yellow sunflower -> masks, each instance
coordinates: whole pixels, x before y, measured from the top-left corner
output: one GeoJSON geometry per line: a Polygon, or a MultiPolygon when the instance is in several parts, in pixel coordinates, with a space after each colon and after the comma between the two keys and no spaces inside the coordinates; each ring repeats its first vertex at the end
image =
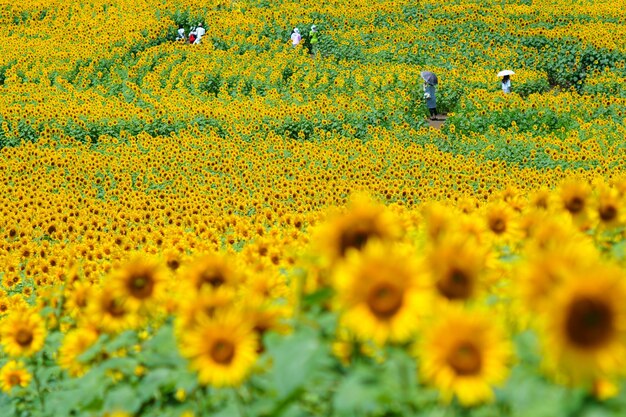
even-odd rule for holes
{"type": "Polygon", "coordinates": [[[107,288],[111,290],[113,297],[118,297],[124,300],[129,309],[135,310],[145,307],[151,307],[155,305],[164,298],[165,288],[165,275],[159,264],[154,261],[143,258],[136,257],[124,265],[112,275],[110,279],[107,283],[107,288]]]}
{"type": "Polygon", "coordinates": [[[626,360],[626,286],[625,282],[626,278],[619,268],[602,265],[575,271],[577,276],[568,280],[557,290],[553,292],[546,314],[542,318],[542,336],[547,368],[556,376],[562,376],[572,383],[589,383],[596,378],[610,377],[617,374],[622,374],[626,360]]]}
{"type": "Polygon", "coordinates": [[[240,273],[231,260],[220,254],[210,253],[202,256],[194,260],[190,265],[181,275],[191,291],[200,291],[204,287],[215,289],[222,287],[227,287],[236,288],[243,278],[240,273]]]}
{"type": "Polygon", "coordinates": [[[450,207],[438,202],[429,202],[424,207],[423,212],[427,235],[430,240],[436,241],[450,229],[454,225],[454,221],[453,221],[455,213],[450,207]]]}
{"type": "Polygon", "coordinates": [[[360,194],[351,201],[348,211],[336,217],[321,230],[318,242],[323,253],[327,254],[332,263],[345,257],[350,250],[360,251],[370,239],[393,240],[399,236],[399,229],[398,224],[391,211],[382,206],[374,203],[360,194]]]}
{"type": "Polygon", "coordinates": [[[624,200],[616,189],[610,188],[606,186],[600,186],[593,208],[593,216],[601,230],[611,230],[623,226],[626,220],[624,206],[624,200]]]}
{"type": "Polygon", "coordinates": [[[12,360],[4,365],[0,371],[0,387],[3,391],[9,393],[15,386],[23,387],[27,387],[32,377],[30,373],[26,369],[23,364],[23,363],[12,360]]]}
{"type": "Polygon", "coordinates": [[[590,225],[590,219],[589,215],[591,206],[591,190],[588,184],[581,180],[570,180],[570,181],[563,183],[560,190],[560,205],[563,210],[569,212],[576,225],[583,230],[587,229],[590,225]]]}
{"type": "Polygon", "coordinates": [[[215,387],[238,386],[248,375],[256,361],[258,344],[257,337],[253,329],[253,325],[240,315],[236,314],[224,314],[209,320],[204,320],[195,327],[184,332],[179,337],[180,353],[190,361],[191,368],[198,372],[198,380],[203,384],[208,384],[215,387]]]}
{"type": "Polygon", "coordinates": [[[428,309],[430,299],[425,283],[420,282],[421,273],[413,257],[409,252],[397,247],[392,248],[378,241],[373,241],[365,247],[362,253],[356,252],[349,254],[345,262],[336,267],[333,278],[337,305],[341,315],[341,323],[362,340],[372,340],[381,345],[388,341],[399,342],[407,341],[417,329],[420,319],[428,309]]]}
{"type": "Polygon", "coordinates": [[[469,239],[458,236],[449,236],[441,239],[428,253],[426,259],[429,271],[433,281],[433,285],[439,295],[448,301],[466,301],[472,299],[476,294],[480,285],[480,277],[485,267],[486,256],[484,251],[473,239],[469,239]]]}
{"type": "Polygon", "coordinates": [[[508,205],[502,202],[498,202],[490,204],[486,207],[485,218],[487,228],[495,239],[500,242],[505,243],[513,242],[521,238],[523,234],[519,226],[518,214],[508,205]]]}
{"type": "Polygon", "coordinates": [[[197,293],[187,294],[185,301],[180,303],[178,307],[178,311],[176,323],[177,329],[183,330],[193,326],[203,319],[210,319],[232,308],[235,299],[236,293],[234,289],[227,287],[221,287],[214,289],[211,287],[204,287],[197,293]]]}
{"type": "Polygon", "coordinates": [[[87,310],[87,314],[84,319],[86,323],[92,327],[108,332],[114,333],[132,328],[139,324],[140,319],[136,312],[130,309],[125,299],[112,293],[112,292],[106,289],[98,289],[88,303],[87,310]]]}
{"type": "Polygon", "coordinates": [[[291,329],[286,320],[291,317],[293,308],[291,306],[284,304],[273,303],[261,297],[247,297],[244,301],[241,307],[241,313],[253,325],[253,329],[257,334],[261,343],[264,334],[269,331],[282,333],[286,333],[291,329]]]}
{"type": "Polygon", "coordinates": [[[589,237],[582,233],[572,221],[571,216],[561,213],[551,213],[544,215],[539,215],[533,227],[527,229],[527,233],[526,250],[530,252],[558,250],[566,243],[579,244],[593,246],[593,241],[589,237]]]}
{"type": "Polygon", "coordinates": [[[91,297],[93,292],[93,287],[90,283],[82,281],[76,281],[71,284],[70,283],[65,291],[65,309],[70,316],[75,317],[83,312],[87,305],[88,301],[91,297]]]}
{"type": "Polygon", "coordinates": [[[433,385],[439,390],[441,398],[444,402],[450,402],[455,395],[462,405],[470,406],[494,400],[493,386],[504,382],[508,374],[508,366],[512,353],[511,345],[490,317],[484,314],[456,309],[451,309],[425,332],[419,351],[421,374],[426,382],[433,385]]]}
{"type": "Polygon", "coordinates": [[[88,369],[87,365],[79,361],[78,357],[92,346],[98,340],[98,333],[94,330],[90,328],[78,328],[66,334],[58,353],[58,362],[61,368],[66,369],[71,376],[76,377],[83,375],[88,369]]]}
{"type": "Polygon", "coordinates": [[[580,269],[587,269],[599,258],[595,246],[572,240],[570,241],[562,241],[560,247],[550,246],[546,249],[529,251],[525,261],[519,265],[515,282],[519,297],[529,312],[536,313],[542,311],[552,304],[552,294],[567,280],[575,276],[580,269]]]}
{"type": "Polygon", "coordinates": [[[25,310],[14,312],[6,317],[0,324],[0,341],[6,353],[10,356],[30,356],[40,350],[43,346],[45,341],[46,333],[44,320],[36,312],[25,310]]]}

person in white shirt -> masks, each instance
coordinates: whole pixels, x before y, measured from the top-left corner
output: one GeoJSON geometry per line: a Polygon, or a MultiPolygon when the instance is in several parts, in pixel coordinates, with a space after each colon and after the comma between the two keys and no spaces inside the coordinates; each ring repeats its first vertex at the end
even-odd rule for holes
{"type": "Polygon", "coordinates": [[[502,89],[504,93],[510,93],[511,91],[511,84],[510,75],[505,75],[502,80],[502,89]]]}
{"type": "Polygon", "coordinates": [[[185,40],[185,30],[183,26],[181,24],[177,32],[178,34],[176,39],[179,40],[185,40]]]}
{"type": "Polygon", "coordinates": [[[297,27],[293,29],[293,32],[291,36],[292,44],[293,47],[296,47],[300,42],[302,38],[298,28],[297,27]]]}
{"type": "Polygon", "coordinates": [[[197,37],[194,43],[197,44],[199,44],[203,36],[204,36],[206,32],[207,31],[203,28],[202,23],[198,23],[196,30],[197,37]]]}

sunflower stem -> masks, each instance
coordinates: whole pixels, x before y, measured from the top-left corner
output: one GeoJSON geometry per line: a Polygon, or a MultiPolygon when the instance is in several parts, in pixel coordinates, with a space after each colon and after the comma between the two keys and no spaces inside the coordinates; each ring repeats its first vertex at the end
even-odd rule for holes
{"type": "MultiPolygon", "coordinates": [[[[32,363],[33,367],[34,367],[32,375],[33,375],[33,381],[39,403],[41,408],[42,414],[45,414],[45,400],[41,388],[41,383],[39,379],[37,371],[39,368],[36,358],[33,358],[32,363]]],[[[42,355],[41,360],[43,362],[43,357],[42,355]]],[[[43,363],[41,365],[43,366],[43,363]]]]}
{"type": "Polygon", "coordinates": [[[239,414],[242,417],[247,417],[247,414],[245,410],[244,402],[243,397],[240,391],[240,388],[234,388],[233,390],[235,398],[235,403],[236,403],[239,414]]]}

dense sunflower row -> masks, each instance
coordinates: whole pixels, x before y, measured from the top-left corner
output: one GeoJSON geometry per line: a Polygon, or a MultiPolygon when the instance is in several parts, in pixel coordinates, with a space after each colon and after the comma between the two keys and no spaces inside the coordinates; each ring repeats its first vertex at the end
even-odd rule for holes
{"type": "Polygon", "coordinates": [[[0,201],[0,408],[8,415],[152,416],[235,415],[439,415],[444,412],[472,415],[613,415],[626,409],[623,368],[626,359],[624,249],[626,181],[623,168],[626,107],[625,10],[621,1],[469,2],[352,1],[212,1],[192,6],[179,1],[90,0],[85,2],[39,1],[0,5],[0,180],[3,190],[0,201]],[[426,68],[439,74],[438,104],[449,117],[441,131],[427,127],[419,72],[426,68]],[[312,23],[320,29],[318,46],[292,48],[287,40],[294,25],[306,35],[312,23]],[[179,24],[187,30],[201,21],[208,29],[200,46],[173,41],[179,24]],[[504,68],[514,69],[513,94],[502,95],[495,73],[504,68]]]}

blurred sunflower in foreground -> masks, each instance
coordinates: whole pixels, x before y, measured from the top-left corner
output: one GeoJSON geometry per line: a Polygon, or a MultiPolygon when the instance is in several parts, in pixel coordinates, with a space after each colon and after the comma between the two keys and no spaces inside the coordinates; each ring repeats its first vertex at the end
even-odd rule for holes
{"type": "Polygon", "coordinates": [[[504,382],[508,374],[508,368],[512,353],[512,348],[505,336],[489,316],[481,313],[465,311],[454,308],[447,312],[425,331],[419,351],[421,371],[424,380],[437,388],[443,401],[450,402],[455,395],[463,406],[469,406],[492,401],[494,397],[493,387],[504,382]]]}
{"type": "Polygon", "coordinates": [[[424,277],[412,253],[405,247],[387,245],[378,241],[372,241],[360,252],[353,252],[348,255],[344,263],[338,265],[335,269],[333,283],[336,294],[336,302],[341,318],[341,324],[349,329],[361,340],[371,339],[380,344],[388,342],[405,342],[417,331],[421,318],[429,312],[430,296],[424,277]]]}
{"type": "Polygon", "coordinates": [[[236,386],[243,382],[250,372],[257,359],[258,339],[252,324],[241,315],[229,311],[212,319],[204,320],[196,326],[185,330],[179,337],[179,345],[181,354],[190,360],[190,367],[198,372],[199,383],[211,385],[215,387],[236,386]]]}
{"type": "Polygon", "coordinates": [[[553,292],[552,300],[545,314],[541,318],[541,332],[543,339],[546,367],[556,378],[572,384],[589,385],[596,379],[623,375],[626,362],[626,292],[626,279],[620,268],[604,265],[596,265],[591,268],[570,271],[571,276],[553,292]]]}
{"type": "Polygon", "coordinates": [[[33,376],[27,371],[22,363],[12,360],[4,365],[0,371],[0,387],[3,391],[8,393],[15,387],[27,387],[33,376]]]}
{"type": "Polygon", "coordinates": [[[46,334],[46,330],[44,321],[39,314],[33,311],[27,310],[22,311],[18,310],[7,317],[0,323],[0,341],[5,352],[10,356],[31,356],[42,348],[44,344],[46,334]]]}

